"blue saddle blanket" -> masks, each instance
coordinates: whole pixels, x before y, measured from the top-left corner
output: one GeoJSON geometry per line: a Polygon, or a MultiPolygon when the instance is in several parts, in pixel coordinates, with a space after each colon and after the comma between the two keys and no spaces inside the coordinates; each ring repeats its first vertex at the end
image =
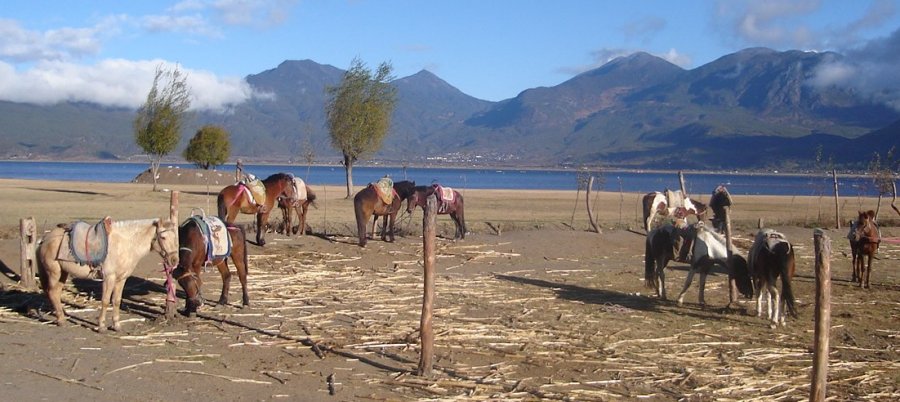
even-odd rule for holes
{"type": "Polygon", "coordinates": [[[213,216],[208,216],[194,215],[187,219],[182,225],[183,226],[193,222],[198,226],[203,234],[206,247],[207,261],[212,261],[230,256],[232,244],[230,235],[225,224],[220,218],[213,216]]]}
{"type": "Polygon", "coordinates": [[[107,257],[109,232],[111,230],[112,222],[111,218],[107,217],[97,223],[92,225],[83,221],[77,221],[70,224],[67,228],[66,233],[69,240],[62,242],[67,247],[61,247],[59,254],[60,259],[74,261],[80,264],[92,267],[97,267],[103,264],[107,257]]]}

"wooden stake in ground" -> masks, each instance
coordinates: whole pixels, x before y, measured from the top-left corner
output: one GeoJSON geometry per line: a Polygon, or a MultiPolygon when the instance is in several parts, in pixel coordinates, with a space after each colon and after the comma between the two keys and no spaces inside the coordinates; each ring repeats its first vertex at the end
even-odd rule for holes
{"type": "Polygon", "coordinates": [[[833,180],[834,195],[835,209],[835,214],[836,228],[839,229],[841,228],[840,214],[839,199],[838,186],[838,182],[835,168],[832,170],[833,180]]]}
{"type": "Polygon", "coordinates": [[[810,401],[817,402],[824,401],[826,396],[829,344],[829,332],[831,325],[831,307],[830,303],[831,295],[831,276],[830,267],[831,241],[822,229],[815,229],[814,236],[816,287],[815,326],[814,350],[810,396],[810,401]]]}
{"type": "MultiPolygon", "coordinates": [[[[164,264],[165,276],[166,274],[165,284],[167,292],[165,307],[165,317],[170,319],[175,318],[177,311],[177,300],[174,280],[172,276],[172,272],[175,267],[170,267],[164,264]]],[[[179,191],[172,191],[170,197],[170,209],[169,220],[177,225],[179,224],[178,209],[178,202],[179,191]]]]}
{"type": "MultiPolygon", "coordinates": [[[[723,212],[725,224],[726,249],[727,259],[730,263],[733,254],[732,227],[730,219],[730,206],[723,206],[723,212]]],[[[734,269],[729,263],[727,267],[728,271],[729,293],[729,307],[736,302],[738,293],[734,269]]]]}
{"type": "Polygon", "coordinates": [[[892,181],[892,193],[893,197],[892,199],[891,206],[895,211],[899,216],[900,214],[900,209],[896,204],[897,194],[896,183],[892,181]]]}
{"type": "Polygon", "coordinates": [[[37,238],[36,240],[36,227],[33,217],[20,219],[20,232],[21,236],[20,247],[20,283],[24,288],[29,289],[35,288],[36,249],[37,238]]]}
{"type": "Polygon", "coordinates": [[[421,376],[431,376],[432,369],[434,336],[432,323],[434,298],[435,298],[434,282],[435,258],[436,228],[435,221],[437,206],[436,196],[433,194],[427,198],[423,216],[423,243],[424,277],[423,302],[420,325],[420,359],[417,374],[421,376]]]}
{"type": "Polygon", "coordinates": [[[678,174],[681,192],[682,192],[682,196],[684,199],[688,198],[688,195],[686,191],[684,176],[682,171],[678,171],[678,174]]]}
{"type": "Polygon", "coordinates": [[[593,174],[589,179],[587,186],[586,193],[586,203],[589,220],[591,226],[593,231],[597,233],[602,233],[597,224],[595,220],[590,200],[590,195],[591,189],[593,185],[594,179],[593,174]]]}

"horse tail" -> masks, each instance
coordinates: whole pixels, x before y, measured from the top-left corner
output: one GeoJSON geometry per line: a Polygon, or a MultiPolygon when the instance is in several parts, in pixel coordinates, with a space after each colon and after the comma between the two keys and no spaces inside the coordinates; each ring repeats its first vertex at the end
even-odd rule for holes
{"type": "MultiPolygon", "coordinates": [[[[364,210],[363,201],[363,192],[359,191],[354,198],[354,209],[358,232],[359,241],[359,245],[363,247],[366,243],[367,233],[366,225],[367,227],[367,218],[364,210]]],[[[373,195],[376,197],[379,195],[375,194],[373,195]]]]}
{"type": "Polygon", "coordinates": [[[794,266],[795,262],[793,249],[789,242],[783,242],[778,244],[775,248],[779,257],[779,264],[782,281],[782,297],[791,315],[796,318],[797,314],[795,304],[795,300],[792,289],[791,282],[794,271],[794,266]]]}
{"type": "Polygon", "coordinates": [[[218,217],[225,223],[227,216],[227,206],[224,197],[224,192],[220,192],[217,197],[217,207],[218,217]]]}
{"type": "Polygon", "coordinates": [[[649,288],[655,288],[656,283],[655,278],[655,259],[652,252],[652,235],[655,234],[651,232],[648,235],[645,242],[645,286],[649,288]]]}
{"type": "Polygon", "coordinates": [[[313,207],[318,208],[317,204],[316,203],[317,196],[309,186],[306,187],[307,196],[307,200],[313,207]]]}

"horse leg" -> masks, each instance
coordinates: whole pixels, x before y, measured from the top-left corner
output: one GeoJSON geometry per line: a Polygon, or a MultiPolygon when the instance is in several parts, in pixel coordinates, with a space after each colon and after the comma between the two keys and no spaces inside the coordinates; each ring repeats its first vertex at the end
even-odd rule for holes
{"type": "Polygon", "coordinates": [[[658,283],[657,286],[657,295],[663,300],[667,299],[665,288],[665,267],[666,263],[665,261],[665,257],[661,257],[657,262],[656,269],[656,274],[658,283]]]}
{"type": "Polygon", "coordinates": [[[706,281],[708,274],[708,270],[702,270],[700,274],[699,287],[699,294],[698,301],[701,306],[706,306],[705,299],[705,287],[706,281]]]}
{"type": "Polygon", "coordinates": [[[870,287],[870,275],[872,268],[872,262],[874,254],[875,253],[871,253],[867,254],[867,265],[864,271],[864,288],[869,289],[870,287]]]}
{"type": "MultiPolygon", "coordinates": [[[[107,330],[106,323],[106,315],[112,296],[114,286],[113,283],[117,280],[116,273],[108,273],[104,272],[104,278],[102,282],[101,305],[98,321],[97,331],[104,334],[107,330]]],[[[114,272],[114,269],[109,271],[114,272]]]]}
{"type": "Polygon", "coordinates": [[[690,286],[692,282],[695,270],[695,266],[693,263],[690,268],[684,284],[683,288],[678,297],[677,302],[678,306],[682,306],[685,293],[686,293],[690,286]]]}
{"type": "Polygon", "coordinates": [[[222,282],[222,287],[220,297],[218,301],[218,305],[226,305],[229,303],[230,283],[231,277],[231,273],[228,268],[226,261],[224,258],[215,264],[221,276],[222,282]]]}
{"type": "Polygon", "coordinates": [[[53,260],[45,266],[46,270],[46,282],[44,285],[44,290],[54,310],[57,320],[57,326],[66,326],[66,317],[63,305],[61,301],[61,293],[67,279],[68,273],[62,269],[58,261],[53,260]]]}
{"type": "Polygon", "coordinates": [[[298,225],[299,236],[304,236],[306,232],[306,214],[308,209],[308,205],[305,201],[295,209],[296,210],[298,217],[299,224],[298,225]]]}
{"type": "Polygon", "coordinates": [[[121,331],[120,316],[120,308],[123,292],[127,277],[123,278],[118,278],[114,285],[111,303],[113,308],[112,315],[112,329],[117,332],[121,331]]]}
{"type": "Polygon", "coordinates": [[[450,213],[450,217],[451,217],[455,224],[456,229],[456,233],[454,237],[454,240],[460,240],[464,238],[462,226],[462,224],[458,215],[457,212],[452,212],[454,213],[450,213]]]}
{"type": "Polygon", "coordinates": [[[286,206],[278,205],[282,212],[282,233],[289,238],[292,234],[292,229],[291,225],[292,221],[291,211],[293,208],[293,206],[286,206]]]}
{"type": "Polygon", "coordinates": [[[760,318],[763,316],[762,312],[763,312],[762,308],[763,302],[763,297],[769,293],[767,287],[761,286],[757,286],[756,309],[757,313],[757,317],[760,318]]]}
{"type": "Polygon", "coordinates": [[[771,294],[769,302],[770,304],[768,309],[769,313],[770,327],[774,329],[779,321],[780,310],[779,312],[781,300],[779,291],[775,285],[775,278],[772,278],[772,281],[767,285],[768,291],[771,294]]]}
{"type": "Polygon", "coordinates": [[[247,284],[247,277],[248,269],[246,249],[242,249],[239,253],[232,253],[232,261],[235,266],[242,289],[242,306],[249,306],[250,302],[247,284]]]}
{"type": "Polygon", "coordinates": [[[264,225],[268,222],[268,212],[265,213],[257,213],[257,224],[256,243],[260,246],[265,246],[265,233],[266,229],[264,225]]]}

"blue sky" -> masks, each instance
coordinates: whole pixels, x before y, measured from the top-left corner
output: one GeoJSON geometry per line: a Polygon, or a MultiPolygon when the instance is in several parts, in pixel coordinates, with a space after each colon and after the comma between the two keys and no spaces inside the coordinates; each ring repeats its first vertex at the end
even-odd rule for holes
{"type": "MultiPolygon", "coordinates": [[[[765,46],[778,50],[836,51],[865,58],[880,50],[876,71],[898,80],[896,59],[900,57],[900,0],[708,0],[556,0],[482,0],[478,1],[324,0],[46,1],[5,1],[0,12],[0,100],[46,104],[70,100],[95,102],[106,105],[136,107],[143,102],[158,64],[175,65],[188,73],[197,108],[216,109],[255,96],[243,78],[273,68],[287,59],[307,59],[345,69],[355,56],[372,66],[390,60],[399,78],[427,69],[469,95],[494,101],[510,98],[529,88],[555,85],[617,57],[641,50],[662,57],[688,70],[747,47],[765,46]]],[[[860,75],[859,65],[831,69],[828,82],[848,81],[860,75]]],[[[878,87],[881,75],[866,83],[878,87]]]]}

